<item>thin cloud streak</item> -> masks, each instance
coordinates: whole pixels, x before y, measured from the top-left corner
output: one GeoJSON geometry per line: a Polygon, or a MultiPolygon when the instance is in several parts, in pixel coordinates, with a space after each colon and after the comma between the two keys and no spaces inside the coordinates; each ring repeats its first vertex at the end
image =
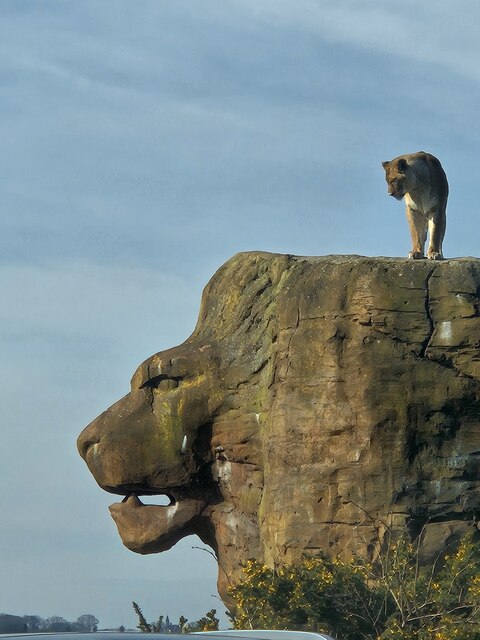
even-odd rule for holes
{"type": "Polygon", "coordinates": [[[299,29],[306,33],[313,33],[332,43],[350,44],[357,47],[366,48],[423,63],[431,63],[442,66],[453,72],[478,80],[480,73],[476,60],[478,52],[478,22],[480,18],[480,6],[473,0],[449,1],[437,4],[434,12],[429,4],[420,5],[414,0],[407,0],[400,5],[396,3],[384,3],[380,6],[375,0],[349,0],[340,4],[320,3],[316,0],[300,0],[296,2],[277,3],[273,0],[257,3],[253,0],[228,0],[234,5],[248,12],[258,20],[290,31],[299,29]]]}

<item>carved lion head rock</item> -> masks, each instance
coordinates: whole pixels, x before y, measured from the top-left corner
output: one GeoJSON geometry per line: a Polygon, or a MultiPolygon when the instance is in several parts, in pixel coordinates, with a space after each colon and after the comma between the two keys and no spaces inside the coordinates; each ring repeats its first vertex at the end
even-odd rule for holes
{"type": "Polygon", "coordinates": [[[196,534],[216,551],[219,562],[219,593],[226,599],[229,585],[239,580],[242,560],[253,557],[269,564],[295,561],[305,552],[358,550],[367,552],[378,532],[372,523],[375,517],[423,531],[425,548],[433,553],[451,536],[466,528],[480,507],[479,475],[480,321],[479,314],[480,260],[451,261],[434,265],[404,260],[333,256],[312,259],[259,252],[236,255],[217,272],[205,289],[197,327],[183,344],[151,356],[133,375],[130,392],[91,423],[79,436],[78,449],[101,488],[124,498],[109,508],[126,547],[141,554],[165,551],[186,535],[196,534]],[[169,506],[142,505],[141,495],[166,494],[169,506]]]}

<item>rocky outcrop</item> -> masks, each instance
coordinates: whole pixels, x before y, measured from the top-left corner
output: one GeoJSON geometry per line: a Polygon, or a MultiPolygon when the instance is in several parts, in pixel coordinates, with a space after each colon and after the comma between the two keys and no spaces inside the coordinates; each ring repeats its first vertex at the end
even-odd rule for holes
{"type": "Polygon", "coordinates": [[[350,256],[300,257],[262,253],[237,254],[217,272],[205,289],[196,330],[184,344],[152,356],[134,373],[131,392],[88,426],[79,438],[79,449],[101,488],[126,497],[110,509],[126,546],[142,554],[166,550],[185,535],[196,533],[219,555],[219,591],[224,598],[229,584],[240,579],[240,562],[252,556],[268,564],[294,562],[305,552],[350,553],[353,549],[367,554],[375,534],[372,519],[381,519],[422,534],[424,555],[436,553],[448,540],[475,524],[480,512],[480,260],[468,258],[438,262],[350,256]],[[168,494],[171,506],[143,506],[139,494],[168,494]]]}

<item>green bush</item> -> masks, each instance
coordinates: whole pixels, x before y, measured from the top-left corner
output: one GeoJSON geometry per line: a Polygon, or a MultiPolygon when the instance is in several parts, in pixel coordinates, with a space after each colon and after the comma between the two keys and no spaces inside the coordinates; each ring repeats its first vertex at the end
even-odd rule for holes
{"type": "Polygon", "coordinates": [[[380,590],[369,587],[367,571],[362,564],[345,563],[336,558],[330,559],[323,555],[305,559],[298,565],[278,567],[272,570],[251,559],[244,564],[245,581],[230,590],[230,594],[237,606],[234,622],[236,628],[304,629],[335,634],[344,640],[358,640],[377,637],[388,614],[384,606],[384,597],[380,590]]]}
{"type": "Polygon", "coordinates": [[[305,558],[298,565],[269,568],[250,559],[243,567],[245,579],[229,591],[237,608],[233,621],[236,628],[305,629],[329,633],[340,640],[480,640],[480,546],[471,534],[464,537],[452,553],[440,557],[428,567],[420,565],[418,546],[410,543],[406,534],[395,539],[390,530],[378,550],[378,562],[371,564],[359,558],[349,561],[319,555],[305,558]]]}

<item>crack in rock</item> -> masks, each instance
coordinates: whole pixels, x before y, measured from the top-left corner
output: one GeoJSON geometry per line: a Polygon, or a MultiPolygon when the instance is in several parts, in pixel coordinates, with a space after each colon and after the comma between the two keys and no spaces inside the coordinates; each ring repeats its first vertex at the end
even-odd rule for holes
{"type": "Polygon", "coordinates": [[[419,356],[423,358],[427,357],[426,354],[432,340],[435,329],[435,325],[433,316],[432,312],[430,294],[430,281],[439,265],[436,265],[430,272],[427,276],[425,280],[424,286],[425,294],[425,311],[429,324],[429,330],[427,335],[420,348],[419,352],[419,356]]]}

